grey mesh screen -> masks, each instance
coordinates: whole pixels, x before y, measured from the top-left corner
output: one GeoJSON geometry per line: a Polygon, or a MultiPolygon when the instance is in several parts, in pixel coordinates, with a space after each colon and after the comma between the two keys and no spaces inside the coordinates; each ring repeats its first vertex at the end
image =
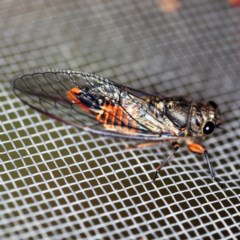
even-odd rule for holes
{"type": "Polygon", "coordinates": [[[239,124],[240,108],[240,8],[233,7],[228,0],[216,1],[204,0],[198,1],[130,1],[126,0],[104,1],[64,1],[60,0],[44,1],[25,0],[21,1],[1,0],[0,5],[0,98],[1,146],[1,209],[0,218],[1,224],[0,239],[183,239],[239,239],[240,207],[240,128],[239,124]],[[158,164],[170,154],[171,148],[166,142],[153,147],[138,149],[128,149],[136,142],[95,135],[56,121],[37,112],[22,103],[12,92],[9,81],[14,75],[27,69],[46,68],[69,69],[94,73],[125,85],[159,95],[190,95],[197,100],[213,100],[218,104],[223,116],[223,127],[227,130],[217,129],[214,134],[203,141],[208,150],[212,163],[218,178],[217,183],[212,180],[203,157],[189,153],[184,143],[180,150],[162,170],[155,184],[150,181],[158,164]],[[177,4],[169,7],[169,2],[177,4]]]}

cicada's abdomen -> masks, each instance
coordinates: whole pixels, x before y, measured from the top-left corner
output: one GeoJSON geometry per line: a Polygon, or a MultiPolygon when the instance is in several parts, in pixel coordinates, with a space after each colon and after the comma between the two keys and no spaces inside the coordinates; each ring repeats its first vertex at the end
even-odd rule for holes
{"type": "MultiPolygon", "coordinates": [[[[123,106],[116,102],[112,101],[107,97],[97,97],[92,95],[87,92],[83,91],[79,88],[73,88],[67,92],[67,98],[74,104],[76,104],[84,111],[92,114],[96,116],[97,121],[101,123],[106,129],[121,132],[127,134],[133,134],[141,130],[141,127],[137,121],[132,117],[125,112],[123,106]]],[[[138,110],[136,107],[132,106],[132,112],[137,112],[138,110]]],[[[123,104],[124,99],[120,102],[123,104]]]]}

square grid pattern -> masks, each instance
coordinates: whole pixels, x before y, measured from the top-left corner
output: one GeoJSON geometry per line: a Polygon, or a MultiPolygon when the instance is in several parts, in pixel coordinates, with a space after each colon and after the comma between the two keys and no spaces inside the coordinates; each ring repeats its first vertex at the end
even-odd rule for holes
{"type": "Polygon", "coordinates": [[[240,199],[240,128],[239,124],[240,110],[240,28],[240,8],[231,6],[227,0],[217,1],[180,1],[176,10],[168,13],[161,0],[147,1],[100,1],[24,0],[17,3],[12,0],[2,0],[0,4],[0,75],[1,167],[1,222],[0,239],[197,239],[240,239],[239,223],[240,199]],[[151,93],[157,93],[167,95],[190,95],[196,99],[211,99],[217,102],[222,113],[225,131],[220,129],[204,141],[210,155],[211,161],[217,175],[217,182],[212,181],[205,162],[202,157],[189,153],[184,145],[172,160],[162,170],[156,184],[151,183],[151,179],[159,162],[168,156],[171,150],[169,145],[164,143],[154,147],[139,149],[128,149],[135,142],[94,135],[77,129],[49,118],[31,109],[14,96],[8,81],[17,73],[31,69],[43,67],[47,68],[68,69],[90,72],[109,78],[116,82],[151,93]]]}

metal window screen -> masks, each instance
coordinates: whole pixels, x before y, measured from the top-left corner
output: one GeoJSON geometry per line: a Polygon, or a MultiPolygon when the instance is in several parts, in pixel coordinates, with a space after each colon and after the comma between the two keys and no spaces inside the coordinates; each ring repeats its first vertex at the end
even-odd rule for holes
{"type": "Polygon", "coordinates": [[[0,4],[0,68],[1,90],[0,94],[1,136],[1,211],[0,215],[1,225],[0,239],[166,239],[239,239],[240,207],[240,161],[240,128],[239,124],[240,108],[240,27],[240,8],[234,7],[228,0],[216,1],[205,0],[197,1],[168,1],[174,4],[168,9],[165,1],[130,1],[126,0],[106,1],[38,1],[28,0],[20,1],[2,0],[0,4]],[[168,95],[190,95],[196,99],[211,99],[218,103],[221,110],[226,131],[218,129],[212,136],[203,141],[208,149],[219,183],[212,181],[206,164],[202,157],[189,153],[184,145],[168,165],[164,167],[155,185],[151,181],[155,169],[161,160],[165,159],[171,151],[167,142],[154,147],[139,149],[127,149],[135,142],[97,136],[58,122],[40,114],[21,103],[13,94],[10,88],[9,79],[17,73],[30,69],[41,67],[76,70],[94,73],[125,85],[152,93],[168,95]]]}

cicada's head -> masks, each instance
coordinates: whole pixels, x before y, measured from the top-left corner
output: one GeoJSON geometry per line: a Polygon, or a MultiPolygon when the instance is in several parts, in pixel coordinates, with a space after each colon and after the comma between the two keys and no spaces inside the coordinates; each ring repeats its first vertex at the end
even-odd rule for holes
{"type": "Polygon", "coordinates": [[[220,125],[221,124],[220,113],[220,112],[215,102],[209,101],[211,102],[203,103],[198,103],[195,110],[192,114],[191,123],[190,129],[192,136],[198,136],[203,137],[212,133],[213,133],[214,129],[220,125]]]}

